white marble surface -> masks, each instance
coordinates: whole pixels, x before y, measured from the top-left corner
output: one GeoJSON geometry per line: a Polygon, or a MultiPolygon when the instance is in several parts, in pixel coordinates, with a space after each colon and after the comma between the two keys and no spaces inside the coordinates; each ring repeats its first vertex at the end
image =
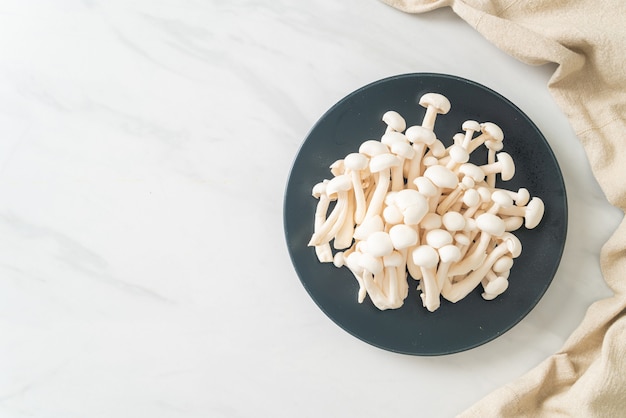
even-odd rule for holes
{"type": "Polygon", "coordinates": [[[5,0],[0,6],[0,417],[7,417],[328,417],[450,417],[486,394],[525,372],[559,348],[594,300],[610,295],[599,272],[598,252],[622,216],[607,204],[588,167],[583,150],[545,87],[554,66],[528,67],[499,51],[447,9],[412,17],[376,1],[312,1],[82,0],[5,0]],[[570,201],[569,235],[561,267],[546,295],[533,312],[504,336],[475,350],[438,358],[422,358],[393,354],[362,343],[332,324],[308,297],[290,263],[282,232],[282,195],[293,157],[312,124],[336,101],[362,85],[395,74],[423,71],[450,73],[475,80],[497,90],[521,107],[546,135],[562,167],[570,201]]]}

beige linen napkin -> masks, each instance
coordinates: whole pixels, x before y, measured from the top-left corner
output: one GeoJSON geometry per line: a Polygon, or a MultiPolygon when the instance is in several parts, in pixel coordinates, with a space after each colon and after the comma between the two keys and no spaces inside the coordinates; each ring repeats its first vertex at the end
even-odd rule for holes
{"type": "MultiPolygon", "coordinates": [[[[526,63],[536,65],[554,61],[558,66],[548,85],[550,92],[566,115],[583,145],[595,176],[611,204],[626,211],[626,0],[382,0],[390,5],[406,12],[419,13],[448,6],[488,40],[507,53],[526,63]]],[[[602,249],[600,260],[603,276],[615,295],[595,303],[589,308],[582,322],[559,351],[517,380],[497,390],[460,415],[464,417],[626,417],[626,221],[622,223],[602,249]]]]}

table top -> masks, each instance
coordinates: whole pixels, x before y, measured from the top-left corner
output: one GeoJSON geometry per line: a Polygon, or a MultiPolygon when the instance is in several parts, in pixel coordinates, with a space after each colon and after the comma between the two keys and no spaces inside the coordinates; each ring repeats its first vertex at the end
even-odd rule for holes
{"type": "Polygon", "coordinates": [[[546,87],[556,65],[528,66],[498,50],[447,8],[419,16],[402,13],[380,2],[318,0],[297,4],[264,0],[242,2],[58,0],[39,4],[11,1],[0,6],[0,400],[1,417],[228,417],[271,416],[448,417],[460,412],[486,394],[520,376],[560,348],[592,302],[611,294],[602,279],[598,260],[600,248],[621,220],[621,213],[607,203],[590,170],[583,149],[546,87]],[[471,79],[501,93],[524,111],[542,131],[559,161],[568,195],[569,230],[561,265],[542,301],[518,325],[495,340],[466,352],[437,357],[415,357],[381,350],[352,337],[327,318],[305,292],[290,261],[283,233],[283,197],[291,164],[303,139],[320,116],[342,97],[375,80],[411,72],[445,73],[471,79]]]}

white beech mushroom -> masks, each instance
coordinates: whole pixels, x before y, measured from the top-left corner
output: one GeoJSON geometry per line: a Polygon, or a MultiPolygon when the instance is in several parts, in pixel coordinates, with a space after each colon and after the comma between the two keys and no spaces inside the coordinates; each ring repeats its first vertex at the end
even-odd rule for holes
{"type": "Polygon", "coordinates": [[[400,132],[404,132],[406,128],[406,124],[405,120],[398,112],[394,111],[386,111],[382,117],[382,121],[387,124],[386,133],[391,131],[400,132]]]}
{"type": "Polygon", "coordinates": [[[478,136],[471,140],[467,149],[471,153],[475,150],[487,140],[493,139],[501,141],[503,140],[504,136],[503,132],[499,126],[493,123],[489,122],[481,123],[481,135],[478,136]]]}
{"type": "Polygon", "coordinates": [[[403,171],[404,162],[408,160],[412,160],[415,155],[415,151],[412,146],[408,143],[401,142],[397,142],[392,144],[390,148],[392,153],[397,156],[400,161],[398,165],[392,168],[391,177],[392,183],[391,190],[396,191],[402,190],[405,186],[403,171]]]}
{"type": "Polygon", "coordinates": [[[436,141],[436,137],[433,131],[421,126],[411,126],[406,130],[405,134],[411,143],[415,151],[414,157],[410,160],[406,176],[407,178],[407,184],[409,188],[414,188],[414,180],[422,173],[422,160],[425,154],[426,147],[431,146],[436,141]]]}
{"type": "Polygon", "coordinates": [[[467,120],[462,124],[462,128],[465,133],[463,139],[461,146],[467,150],[469,150],[470,141],[472,140],[474,133],[481,130],[481,125],[477,121],[471,120],[467,120]]]}
{"type": "Polygon", "coordinates": [[[433,130],[435,124],[435,120],[438,114],[447,114],[451,107],[449,100],[443,95],[435,93],[425,93],[419,100],[419,104],[427,109],[423,119],[422,126],[428,129],[433,130]]]}
{"type": "Polygon", "coordinates": [[[392,154],[386,153],[373,156],[370,160],[370,164],[369,166],[371,173],[377,176],[377,178],[374,193],[365,214],[365,219],[372,216],[377,215],[381,213],[385,196],[388,191],[390,184],[390,171],[392,167],[399,165],[400,162],[398,158],[392,154]]]}
{"type": "MultiPolygon", "coordinates": [[[[326,215],[331,201],[332,200],[326,192],[326,186],[329,180],[324,180],[324,181],[316,184],[312,190],[312,196],[319,200],[315,212],[314,231],[318,231],[324,223],[326,219],[326,215]]],[[[323,243],[315,246],[316,256],[320,262],[324,263],[333,261],[332,251],[329,243],[323,243]]]]}
{"type": "Polygon", "coordinates": [[[542,200],[537,197],[533,197],[527,205],[522,207],[516,206],[501,209],[499,214],[503,215],[524,217],[525,221],[524,226],[528,229],[533,229],[539,224],[543,216],[545,208],[542,200]]]}
{"type": "Polygon", "coordinates": [[[479,166],[483,171],[487,175],[492,174],[499,173],[503,181],[507,181],[511,179],[514,175],[515,171],[515,166],[514,162],[512,158],[507,152],[501,152],[496,155],[497,161],[493,163],[479,166]]]}
{"type": "Polygon", "coordinates": [[[355,201],[355,205],[354,220],[356,224],[360,224],[362,221],[365,214],[365,206],[366,204],[365,197],[362,186],[361,175],[362,171],[368,168],[369,160],[365,155],[358,153],[351,153],[346,156],[344,160],[344,164],[352,179],[355,201]]]}
{"type": "MultiPolygon", "coordinates": [[[[502,151],[503,147],[502,141],[499,141],[494,139],[490,139],[485,141],[485,145],[488,150],[488,154],[487,163],[491,164],[495,163],[495,159],[496,153],[502,151]]],[[[489,187],[494,188],[495,186],[496,178],[495,173],[491,173],[487,175],[486,181],[489,187]]]]}
{"type": "Polygon", "coordinates": [[[411,255],[414,263],[419,266],[422,274],[421,284],[422,294],[419,296],[422,298],[423,304],[430,312],[434,312],[440,305],[438,286],[436,280],[436,269],[439,259],[437,251],[429,245],[421,245],[414,249],[411,255]]]}

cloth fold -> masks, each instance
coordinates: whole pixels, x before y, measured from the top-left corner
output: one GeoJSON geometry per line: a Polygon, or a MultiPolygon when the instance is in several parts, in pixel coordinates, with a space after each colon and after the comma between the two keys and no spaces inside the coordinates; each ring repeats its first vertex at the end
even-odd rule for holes
{"type": "MultiPolygon", "coordinates": [[[[409,13],[422,13],[443,7],[449,7],[493,44],[510,55],[530,65],[557,63],[557,69],[549,80],[548,87],[555,100],[567,117],[584,148],[597,181],[611,204],[626,212],[626,37],[626,0],[606,0],[382,0],[391,6],[409,13]]],[[[615,296],[595,302],[590,306],[582,322],[567,340],[562,348],[523,376],[490,394],[458,416],[463,417],[626,417],[626,273],[626,221],[623,221],[601,250],[600,261],[603,277],[615,296]]]]}

